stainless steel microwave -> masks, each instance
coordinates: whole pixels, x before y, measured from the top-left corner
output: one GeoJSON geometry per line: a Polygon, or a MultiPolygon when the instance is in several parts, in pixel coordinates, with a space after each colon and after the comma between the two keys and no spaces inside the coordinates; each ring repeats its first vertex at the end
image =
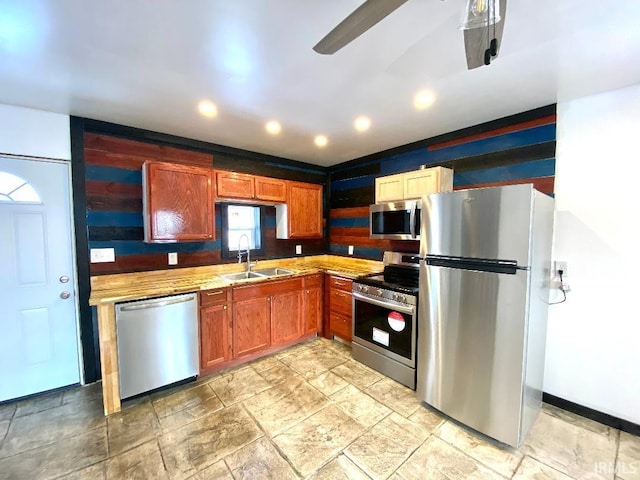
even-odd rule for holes
{"type": "Polygon", "coordinates": [[[379,239],[412,240],[419,240],[420,236],[420,222],[421,200],[410,200],[408,201],[402,201],[374,204],[369,206],[370,218],[370,238],[379,239]]]}

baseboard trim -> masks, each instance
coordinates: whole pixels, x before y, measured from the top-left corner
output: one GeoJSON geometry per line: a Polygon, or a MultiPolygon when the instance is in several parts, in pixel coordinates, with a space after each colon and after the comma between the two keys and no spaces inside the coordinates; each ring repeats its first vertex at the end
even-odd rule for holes
{"type": "Polygon", "coordinates": [[[546,403],[595,421],[614,428],[621,430],[634,435],[640,436],[640,425],[587,407],[544,392],[542,400],[546,403]]]}

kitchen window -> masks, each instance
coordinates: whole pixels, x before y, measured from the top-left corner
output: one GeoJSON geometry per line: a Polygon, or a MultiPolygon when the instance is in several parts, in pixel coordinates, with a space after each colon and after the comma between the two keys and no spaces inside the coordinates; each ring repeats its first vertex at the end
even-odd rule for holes
{"type": "Polygon", "coordinates": [[[242,252],[246,251],[248,237],[251,256],[255,254],[259,255],[263,254],[264,237],[263,220],[264,216],[263,207],[258,206],[225,204],[222,209],[222,226],[223,230],[222,241],[222,253],[224,257],[237,257],[239,247],[242,252]],[[246,234],[246,238],[242,237],[246,234]]]}

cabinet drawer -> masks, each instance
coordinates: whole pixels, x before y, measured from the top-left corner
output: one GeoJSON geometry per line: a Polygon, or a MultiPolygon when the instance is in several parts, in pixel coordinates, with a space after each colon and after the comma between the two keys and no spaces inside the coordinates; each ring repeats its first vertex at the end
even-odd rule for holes
{"type": "Polygon", "coordinates": [[[330,308],[331,312],[338,313],[350,317],[352,316],[352,296],[350,292],[346,292],[341,290],[332,289],[330,293],[330,308]]]}
{"type": "Polygon", "coordinates": [[[338,289],[346,291],[351,292],[352,288],[352,280],[341,277],[331,276],[329,282],[330,288],[334,289],[338,289]]]}
{"type": "Polygon", "coordinates": [[[351,341],[352,337],[352,327],[351,316],[347,317],[342,315],[331,313],[330,318],[330,333],[338,336],[346,340],[351,341]]]}
{"type": "Polygon", "coordinates": [[[315,275],[311,275],[304,277],[304,288],[312,288],[321,287],[322,285],[322,274],[313,274],[315,275]]]}
{"type": "Polygon", "coordinates": [[[230,289],[228,288],[221,288],[219,289],[213,289],[199,292],[199,299],[201,307],[212,305],[220,304],[229,302],[231,300],[230,289]]]}

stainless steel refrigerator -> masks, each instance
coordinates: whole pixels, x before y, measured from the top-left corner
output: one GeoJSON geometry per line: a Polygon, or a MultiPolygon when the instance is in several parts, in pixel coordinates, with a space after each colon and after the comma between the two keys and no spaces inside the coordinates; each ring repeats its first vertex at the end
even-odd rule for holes
{"type": "Polygon", "coordinates": [[[456,420],[503,443],[519,447],[537,416],[541,405],[551,264],[551,251],[554,202],[552,198],[535,190],[531,184],[454,191],[422,196],[417,373],[417,395],[419,399],[456,420]]]}

